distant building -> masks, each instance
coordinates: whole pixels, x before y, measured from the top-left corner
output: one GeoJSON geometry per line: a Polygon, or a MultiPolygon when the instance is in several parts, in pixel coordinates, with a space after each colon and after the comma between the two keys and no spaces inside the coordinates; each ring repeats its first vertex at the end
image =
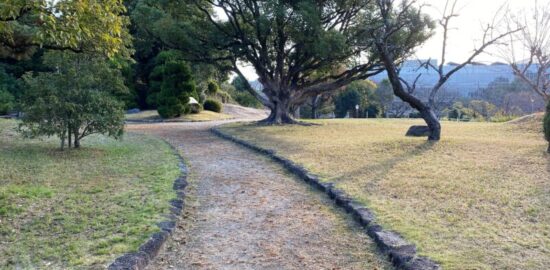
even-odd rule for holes
{"type": "MultiPolygon", "coordinates": [[[[469,96],[474,92],[481,88],[486,88],[492,82],[499,78],[504,78],[510,81],[514,81],[515,77],[511,67],[507,64],[498,62],[488,65],[476,62],[468,65],[453,75],[447,82],[444,87],[450,91],[456,92],[465,97],[469,96]]],[[[411,60],[405,62],[402,67],[400,75],[409,83],[413,83],[419,73],[422,74],[417,83],[417,88],[430,88],[436,83],[439,78],[437,72],[431,68],[421,67],[421,63],[427,60],[411,60]]],[[[387,74],[384,72],[368,79],[378,83],[387,78],[387,74]]],[[[459,64],[451,62],[444,66],[444,72],[447,73],[459,64]]],[[[432,65],[437,66],[437,60],[430,60],[432,65]]],[[[536,72],[536,66],[532,66],[532,73],[536,72]]]]}

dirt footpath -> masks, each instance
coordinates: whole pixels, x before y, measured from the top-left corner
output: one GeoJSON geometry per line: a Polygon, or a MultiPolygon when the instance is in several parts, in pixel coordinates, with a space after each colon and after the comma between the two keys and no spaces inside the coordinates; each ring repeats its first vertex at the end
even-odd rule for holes
{"type": "Polygon", "coordinates": [[[172,239],[148,269],[385,269],[390,268],[384,257],[377,253],[373,242],[350,217],[335,209],[325,196],[311,189],[304,183],[289,174],[281,167],[264,157],[214,136],[208,130],[212,126],[220,123],[187,123],[140,125],[130,125],[128,131],[150,133],[164,138],[177,148],[188,163],[191,171],[190,193],[186,202],[185,213],[181,218],[172,239]]]}

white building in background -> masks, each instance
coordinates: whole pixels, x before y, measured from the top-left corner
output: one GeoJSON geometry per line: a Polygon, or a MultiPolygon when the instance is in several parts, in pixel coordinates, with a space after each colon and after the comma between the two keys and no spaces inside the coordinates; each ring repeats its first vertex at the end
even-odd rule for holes
{"type": "MultiPolygon", "coordinates": [[[[505,78],[512,82],[515,78],[512,69],[508,64],[500,63],[494,63],[489,65],[478,63],[474,63],[464,67],[452,76],[445,85],[444,87],[450,91],[457,92],[462,96],[467,97],[479,89],[485,88],[492,82],[499,78],[505,78]]],[[[425,60],[411,60],[404,63],[400,74],[406,81],[412,84],[419,74],[422,74],[417,83],[417,89],[430,88],[436,83],[439,78],[437,72],[431,68],[419,67],[421,62],[425,62],[425,60]]],[[[384,72],[370,78],[369,79],[379,84],[382,80],[387,79],[387,74],[384,72]]],[[[458,65],[454,63],[449,63],[444,66],[444,73],[448,72],[458,65]]],[[[437,60],[431,60],[431,65],[438,66],[437,60]]],[[[530,68],[534,73],[536,70],[536,65],[530,68]]]]}

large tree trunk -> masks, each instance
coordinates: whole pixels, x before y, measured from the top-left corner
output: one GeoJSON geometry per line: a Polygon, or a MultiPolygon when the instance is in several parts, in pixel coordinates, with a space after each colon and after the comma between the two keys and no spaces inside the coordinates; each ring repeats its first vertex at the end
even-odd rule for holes
{"type": "Polygon", "coordinates": [[[270,107],[271,111],[270,115],[265,119],[259,122],[262,124],[273,125],[294,124],[299,123],[293,119],[292,114],[292,108],[290,100],[290,97],[284,97],[280,96],[277,101],[272,101],[273,105],[270,107]]]}

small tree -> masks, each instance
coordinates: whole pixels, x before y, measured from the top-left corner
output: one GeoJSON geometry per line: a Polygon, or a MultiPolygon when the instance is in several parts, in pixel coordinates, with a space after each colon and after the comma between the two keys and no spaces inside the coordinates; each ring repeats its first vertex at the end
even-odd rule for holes
{"type": "Polygon", "coordinates": [[[546,108],[546,112],[543,122],[544,120],[544,131],[546,140],[549,142],[548,151],[549,154],[550,152],[550,102],[549,102],[546,108]]]}
{"type": "Polygon", "coordinates": [[[23,78],[28,87],[22,99],[23,121],[20,125],[19,130],[24,136],[31,138],[42,136],[58,136],[61,142],[60,146],[63,150],[67,141],[69,147],[79,148],[81,139],[92,134],[104,134],[118,139],[122,136],[124,124],[124,112],[122,103],[117,100],[115,96],[128,91],[118,70],[111,69],[106,60],[93,55],[55,52],[47,54],[44,59],[45,64],[56,69],[51,72],[41,72],[36,75],[26,74],[23,78]]]}

